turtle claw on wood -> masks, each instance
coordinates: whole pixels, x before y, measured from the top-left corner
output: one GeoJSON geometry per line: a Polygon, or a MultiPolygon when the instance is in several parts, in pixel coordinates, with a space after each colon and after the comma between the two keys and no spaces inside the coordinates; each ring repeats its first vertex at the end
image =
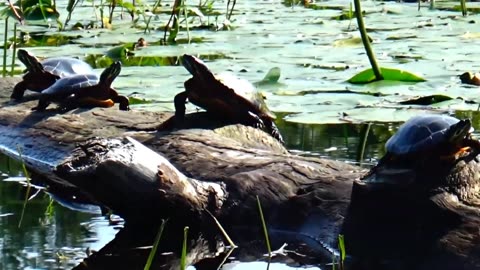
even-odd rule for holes
{"type": "Polygon", "coordinates": [[[183,66],[191,73],[192,77],[184,83],[185,91],[176,95],[174,99],[176,121],[182,122],[185,115],[185,104],[188,99],[191,103],[204,109],[212,115],[226,120],[251,126],[265,130],[282,143],[284,142],[280,133],[274,122],[275,116],[268,108],[264,100],[264,96],[256,90],[252,84],[245,80],[240,79],[228,73],[214,74],[210,71],[203,61],[191,55],[185,54],[182,59],[183,66]]]}
{"type": "Polygon", "coordinates": [[[38,104],[33,110],[44,111],[48,106],[52,102],[58,103],[60,111],[66,111],[80,107],[110,107],[119,102],[119,109],[129,111],[129,101],[127,97],[118,94],[118,92],[111,87],[112,82],[119,74],[121,70],[121,62],[116,62],[104,70],[99,78],[94,74],[90,74],[76,75],[60,79],[50,87],[42,91],[38,104]]]}
{"type": "Polygon", "coordinates": [[[30,91],[40,92],[53,85],[58,79],[78,74],[87,74],[93,72],[91,66],[81,60],[69,57],[59,57],[47,59],[41,62],[34,56],[30,54],[25,50],[19,49],[17,53],[19,59],[26,67],[27,71],[23,77],[23,80],[15,85],[15,86],[10,98],[17,101],[22,99],[26,90],[32,90],[30,91]]]}

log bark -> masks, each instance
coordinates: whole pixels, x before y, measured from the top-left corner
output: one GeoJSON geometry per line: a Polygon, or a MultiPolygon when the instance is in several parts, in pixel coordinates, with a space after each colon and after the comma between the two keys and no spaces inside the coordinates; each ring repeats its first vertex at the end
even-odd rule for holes
{"type": "Polygon", "coordinates": [[[124,112],[114,108],[78,109],[65,114],[59,114],[53,109],[43,113],[30,111],[36,100],[17,103],[9,101],[10,90],[17,79],[2,81],[0,100],[3,104],[0,111],[0,144],[2,151],[13,158],[22,159],[34,171],[52,180],[54,184],[77,187],[95,202],[107,207],[122,215],[129,222],[156,222],[165,217],[175,218],[186,223],[202,226],[212,226],[213,222],[206,210],[210,211],[225,226],[253,226],[260,228],[256,199],[258,195],[271,226],[282,224],[281,228],[300,229],[309,234],[326,238],[333,245],[346,209],[348,205],[352,181],[361,175],[362,169],[342,162],[291,155],[283,146],[264,132],[254,128],[213,121],[206,112],[190,114],[180,127],[170,120],[171,113],[136,111],[124,112]],[[20,157],[17,145],[22,149],[20,157]]]}

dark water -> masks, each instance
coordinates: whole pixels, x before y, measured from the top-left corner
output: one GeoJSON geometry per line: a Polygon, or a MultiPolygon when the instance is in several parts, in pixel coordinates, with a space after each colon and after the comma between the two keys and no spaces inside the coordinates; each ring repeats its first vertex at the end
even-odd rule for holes
{"type": "Polygon", "coordinates": [[[72,211],[56,203],[46,194],[42,192],[38,193],[33,187],[29,193],[29,200],[24,208],[27,189],[21,184],[25,177],[19,177],[22,173],[20,164],[0,155],[0,169],[2,173],[0,189],[0,269],[70,269],[81,261],[86,255],[87,248],[94,250],[99,249],[105,244],[112,239],[117,230],[114,226],[109,226],[109,222],[104,217],[72,211]],[[22,220],[22,209],[24,209],[24,215],[22,220]]]}

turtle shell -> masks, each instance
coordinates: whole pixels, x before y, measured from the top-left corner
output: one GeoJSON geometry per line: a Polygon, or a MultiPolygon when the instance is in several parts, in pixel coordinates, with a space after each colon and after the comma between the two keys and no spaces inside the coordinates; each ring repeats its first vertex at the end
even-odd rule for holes
{"type": "Polygon", "coordinates": [[[183,65],[192,75],[196,81],[195,86],[189,89],[189,100],[193,103],[207,110],[211,109],[221,111],[226,109],[234,111],[250,111],[263,117],[267,117],[271,119],[275,119],[275,115],[269,110],[265,102],[265,98],[249,81],[239,78],[233,74],[228,72],[213,74],[202,60],[186,53],[183,57],[183,65]],[[222,108],[204,108],[211,107],[217,105],[222,108]],[[212,100],[217,101],[212,103],[212,100]]]}
{"type": "Polygon", "coordinates": [[[56,81],[53,85],[46,89],[41,92],[42,95],[48,95],[53,97],[57,97],[60,99],[64,98],[76,93],[82,89],[91,86],[98,84],[99,80],[98,76],[94,74],[78,74],[71,76],[62,78],[56,81]]]}
{"type": "Polygon", "coordinates": [[[55,58],[49,58],[41,62],[43,66],[45,71],[49,72],[62,78],[78,74],[89,74],[93,73],[93,69],[90,65],[83,61],[75,58],[67,57],[57,57],[55,58]]]}
{"type": "Polygon", "coordinates": [[[413,117],[403,124],[399,129],[386,143],[386,148],[388,152],[397,155],[401,155],[410,154],[431,149],[439,144],[453,142],[462,139],[472,132],[471,123],[469,119],[464,120],[460,120],[454,117],[444,115],[430,114],[425,114],[413,117]]]}

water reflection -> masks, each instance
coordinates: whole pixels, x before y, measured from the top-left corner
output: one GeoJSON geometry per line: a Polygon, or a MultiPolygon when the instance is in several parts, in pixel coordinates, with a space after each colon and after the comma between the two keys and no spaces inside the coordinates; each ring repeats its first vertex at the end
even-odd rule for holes
{"type": "MultiPolygon", "coordinates": [[[[20,226],[21,215],[26,194],[26,188],[15,181],[2,181],[0,189],[0,269],[70,269],[81,261],[86,255],[86,249],[99,249],[113,238],[116,231],[103,217],[95,216],[69,210],[56,204],[46,194],[41,193],[27,202],[23,218],[20,226]]],[[[20,175],[20,167],[18,163],[9,160],[2,156],[1,170],[12,175],[20,175]]],[[[29,194],[34,194],[34,190],[29,194]]]]}

